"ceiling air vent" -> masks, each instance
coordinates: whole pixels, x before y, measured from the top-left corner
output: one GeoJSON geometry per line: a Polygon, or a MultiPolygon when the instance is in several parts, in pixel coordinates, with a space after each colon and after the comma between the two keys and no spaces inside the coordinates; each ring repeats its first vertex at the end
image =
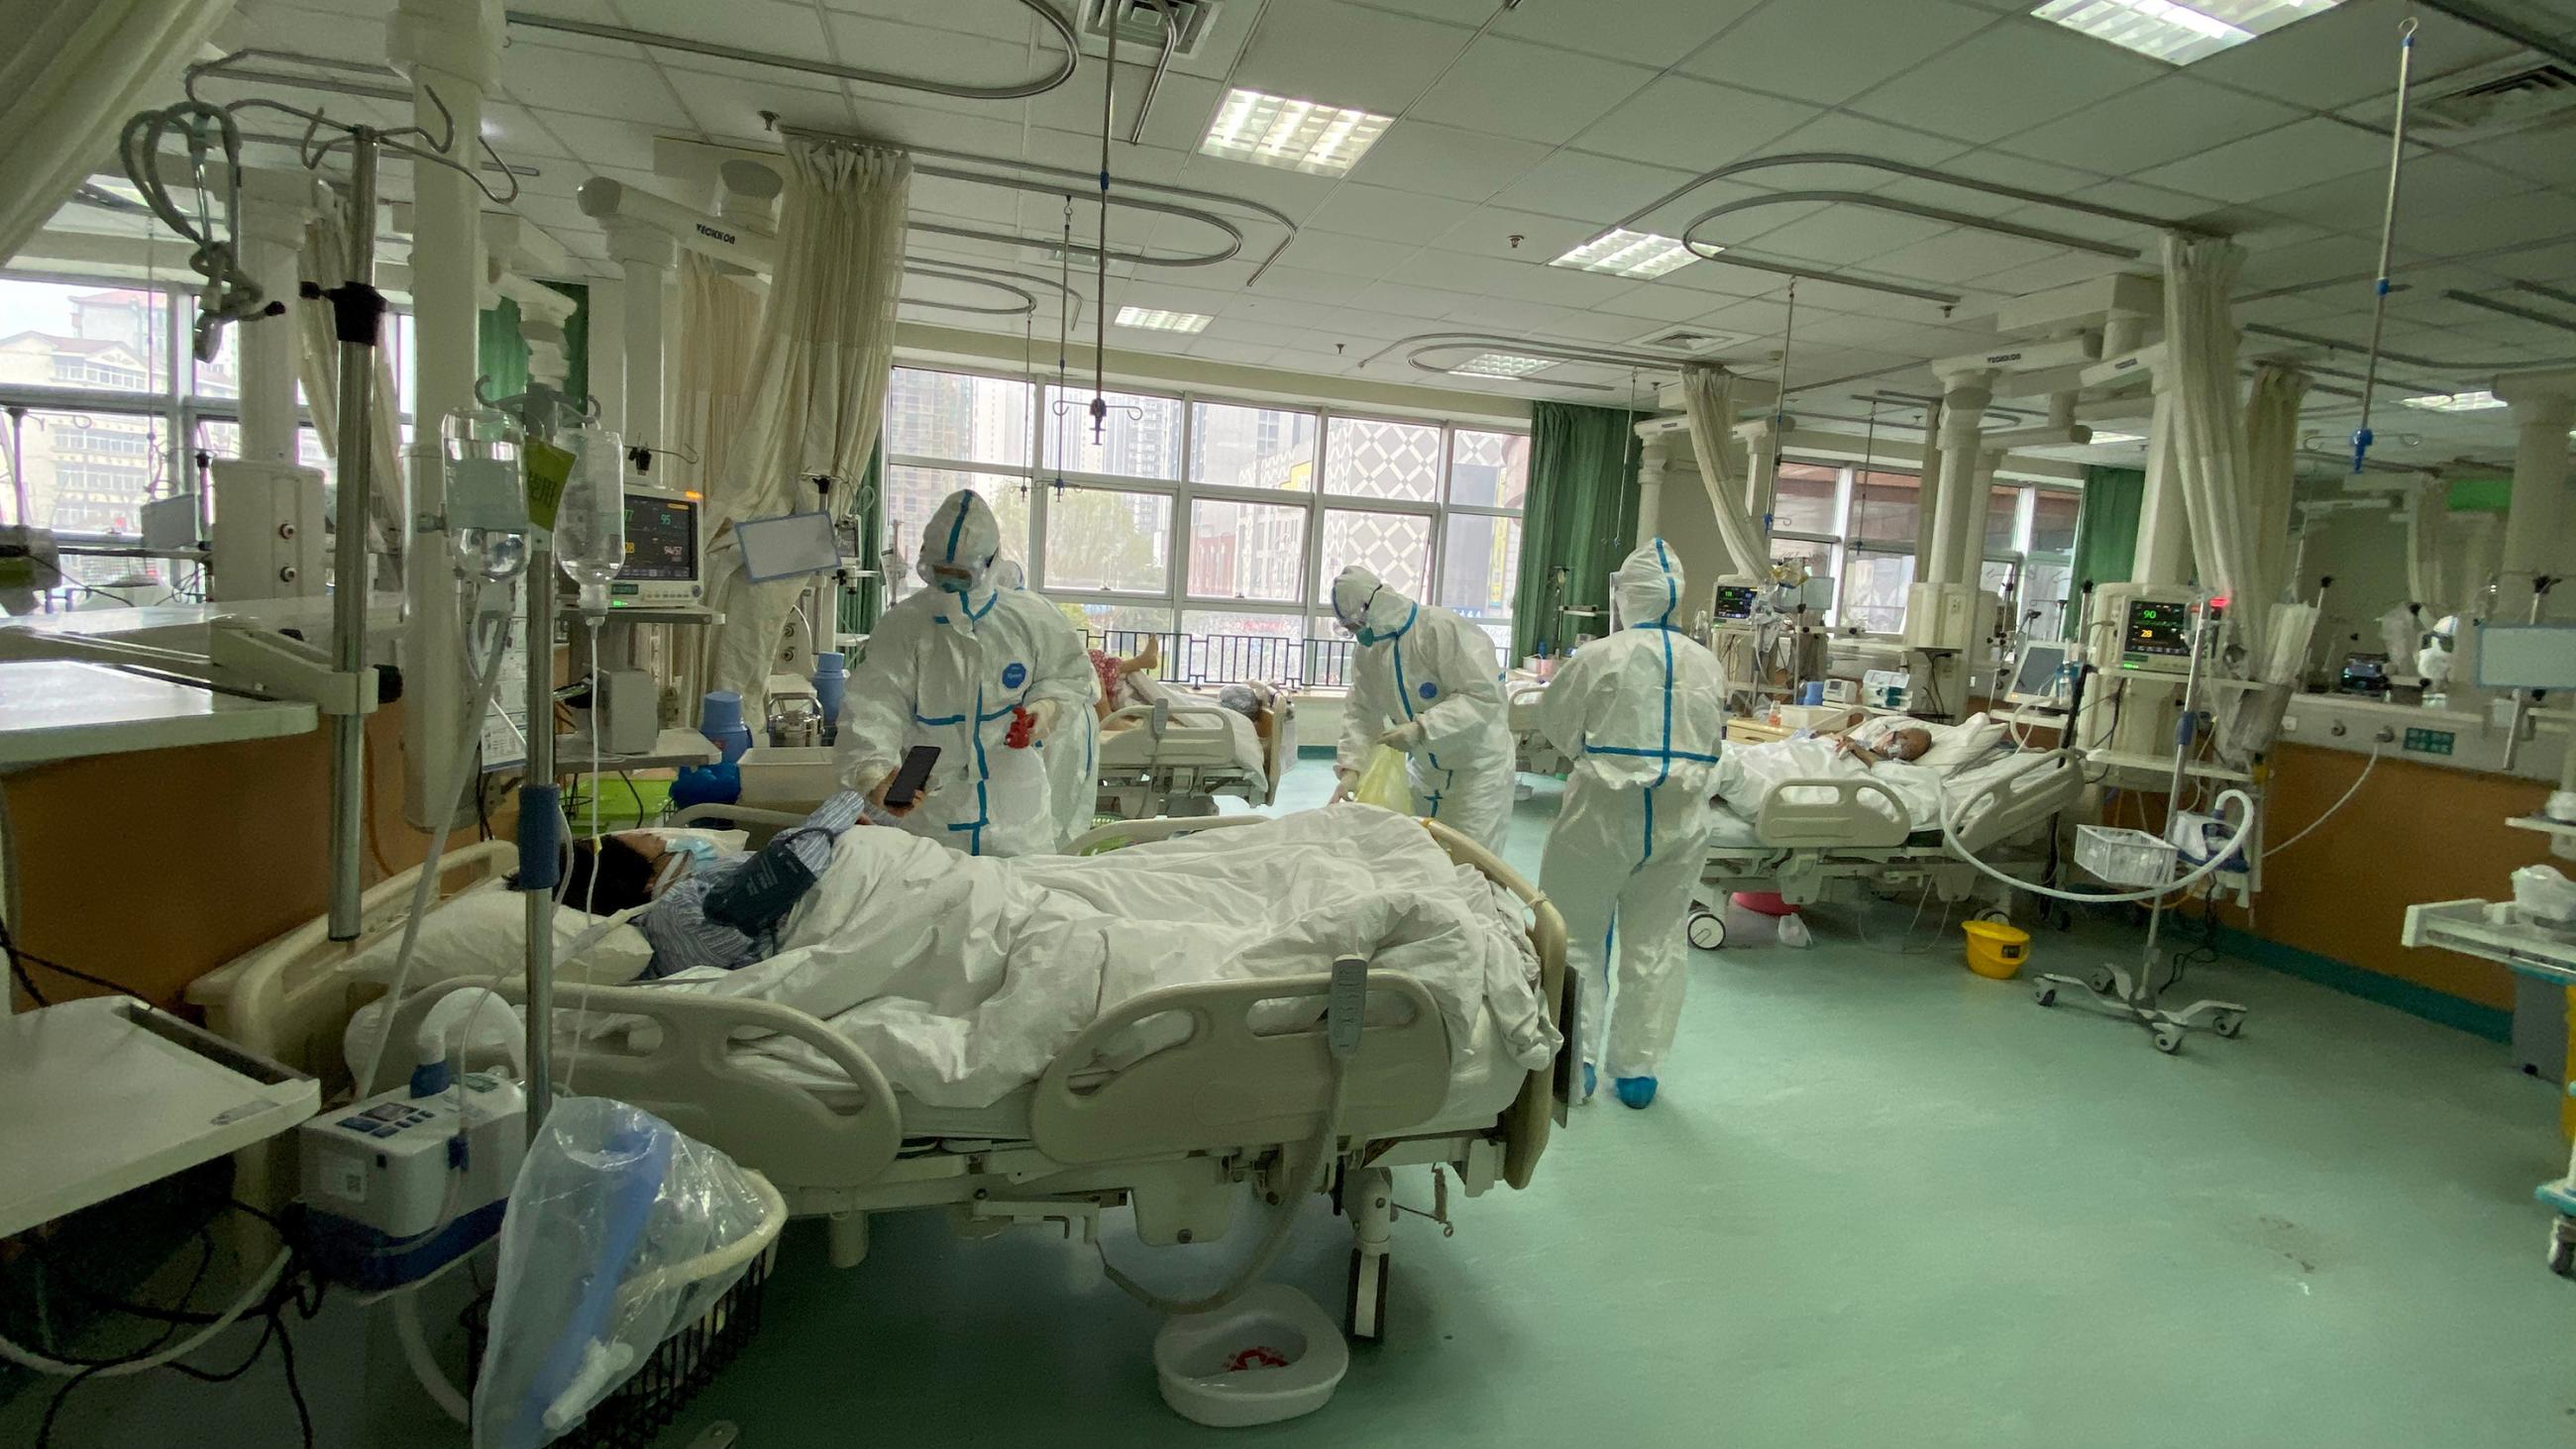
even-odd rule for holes
{"type": "Polygon", "coordinates": [[[1660,328],[1626,344],[1631,347],[1683,357],[1709,356],[1725,349],[1741,345],[1751,340],[1747,336],[1687,328],[1660,328]]]}
{"type": "Polygon", "coordinates": [[[2524,56],[2502,67],[2481,68],[2463,77],[2449,77],[2415,100],[2409,114],[2425,128],[2454,138],[2519,129],[2545,119],[2576,114],[2576,68],[2524,56]]]}
{"type": "Polygon", "coordinates": [[[1167,12],[1177,31],[1173,54],[1177,58],[1193,57],[1212,27],[1220,0],[1084,0],[1082,27],[1084,36],[1105,40],[1114,23],[1123,58],[1149,61],[1161,51],[1167,12]]]}

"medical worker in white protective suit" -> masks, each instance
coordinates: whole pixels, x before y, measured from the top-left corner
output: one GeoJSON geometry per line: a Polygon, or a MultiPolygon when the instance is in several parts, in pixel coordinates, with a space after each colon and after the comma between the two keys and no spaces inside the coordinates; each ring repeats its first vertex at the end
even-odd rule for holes
{"type": "Polygon", "coordinates": [[[1620,1101],[1641,1110],[1653,1101],[1661,1060],[1674,1038],[1683,1002],[1688,954],[1686,919],[1705,860],[1712,788],[1722,736],[1725,690],[1722,667],[1714,655],[1679,631],[1684,576],[1661,539],[1651,539],[1628,558],[1612,581],[1616,631],[1581,647],[1556,672],[1538,708],[1542,731],[1572,763],[1559,818],[1543,854],[1542,887],[1561,913],[1567,930],[1567,969],[1579,977],[1584,1096],[1592,1095],[1598,1069],[1606,1067],[1620,1101]],[[1617,957],[1615,1001],[1609,973],[1617,957]]]}
{"type": "Polygon", "coordinates": [[[915,568],[927,587],[890,608],[868,639],[863,660],[851,671],[839,724],[840,777],[848,787],[877,798],[910,749],[926,743],[942,751],[921,804],[901,822],[905,828],[973,855],[1013,856],[1051,852],[1060,834],[1041,744],[1090,714],[1099,686],[1079,636],[1059,612],[1032,593],[998,588],[992,575],[999,558],[999,525],[988,503],[963,489],[943,500],[924,528],[915,568]],[[1009,744],[1015,724],[1025,733],[1023,748],[1009,744]]]}
{"type": "MultiPolygon", "coordinates": [[[[1050,783],[1050,795],[1060,846],[1090,829],[1097,812],[1098,788],[1098,718],[1095,710],[1079,710],[1040,745],[1050,783]]],[[[1005,556],[994,569],[995,586],[1009,592],[1027,592],[1026,571],[1018,561],[1005,556]]]]}
{"type": "Polygon", "coordinates": [[[1341,784],[1334,799],[1347,797],[1373,746],[1384,744],[1406,753],[1415,813],[1447,824],[1500,856],[1512,811],[1516,778],[1514,746],[1492,637],[1452,611],[1407,599],[1356,565],[1338,576],[1330,594],[1335,615],[1356,636],[1344,723],[1336,758],[1341,784]]]}

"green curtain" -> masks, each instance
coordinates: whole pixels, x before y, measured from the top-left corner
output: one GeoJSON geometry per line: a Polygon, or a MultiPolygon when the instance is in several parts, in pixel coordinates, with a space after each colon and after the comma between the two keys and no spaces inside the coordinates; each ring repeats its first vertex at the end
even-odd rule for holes
{"type": "MultiPolygon", "coordinates": [[[[1543,401],[1534,404],[1531,457],[1519,577],[1514,596],[1513,662],[1544,649],[1561,654],[1569,641],[1556,638],[1558,600],[1551,581],[1555,568],[1568,570],[1563,602],[1570,606],[1607,609],[1609,577],[1633,547],[1637,510],[1633,412],[1543,401]]],[[[1588,632],[1603,633],[1607,618],[1586,625],[1588,632]]]]}
{"type": "Polygon", "coordinates": [[[840,628],[843,632],[870,633],[882,612],[886,580],[872,575],[882,567],[884,528],[883,484],[884,450],[882,437],[872,451],[864,474],[865,486],[861,491],[867,505],[854,511],[862,556],[872,576],[861,581],[857,588],[841,594],[840,628]]]}
{"type": "Polygon", "coordinates": [[[520,309],[515,301],[504,297],[496,306],[479,313],[477,372],[487,396],[503,399],[523,392],[528,384],[529,350],[522,334],[520,309]]]}
{"type": "MultiPolygon", "coordinates": [[[[2096,466],[2087,470],[2072,556],[2072,587],[2080,591],[2085,584],[2127,582],[2133,566],[2145,477],[2142,470],[2096,466]]],[[[2062,616],[2061,637],[2072,638],[2080,608],[2076,604],[2079,593],[2062,616]]]]}

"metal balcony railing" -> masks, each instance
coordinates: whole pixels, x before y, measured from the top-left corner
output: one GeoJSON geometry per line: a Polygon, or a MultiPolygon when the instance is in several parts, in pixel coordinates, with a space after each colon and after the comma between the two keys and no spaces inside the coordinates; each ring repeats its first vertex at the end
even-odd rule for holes
{"type": "Polygon", "coordinates": [[[1090,646],[1123,658],[1141,652],[1148,638],[1160,639],[1163,657],[1162,678],[1183,685],[1219,685],[1231,683],[1291,684],[1306,688],[1345,688],[1353,645],[1352,639],[1228,634],[1205,634],[1113,629],[1089,631],[1090,646]]]}

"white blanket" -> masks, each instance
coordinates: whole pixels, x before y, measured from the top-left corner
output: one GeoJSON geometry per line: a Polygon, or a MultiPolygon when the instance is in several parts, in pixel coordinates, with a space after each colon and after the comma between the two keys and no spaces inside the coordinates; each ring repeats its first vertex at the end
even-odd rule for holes
{"type": "Polygon", "coordinates": [[[1903,819],[1913,828],[1935,828],[1939,819],[1941,782],[1948,772],[1932,767],[1891,760],[1871,764],[1842,751],[1834,738],[1814,737],[1727,748],[1722,753],[1716,777],[1717,798],[1729,809],[1748,819],[1756,818],[1764,804],[1786,785],[1783,804],[1828,804],[1836,798],[1830,790],[1789,786],[1795,780],[1869,778],[1893,792],[1904,808],[1902,818],[1880,794],[1863,792],[1860,799],[1874,813],[1889,819],[1903,819]]]}
{"type": "MultiPolygon", "coordinates": [[[[1504,1050],[1524,1069],[1548,1061],[1560,1042],[1538,992],[1538,966],[1515,901],[1475,870],[1457,865],[1411,820],[1369,807],[1346,805],[1091,858],[973,859],[898,831],[862,828],[843,835],[831,866],[791,917],[778,956],[735,973],[684,974],[659,987],[778,1001],[824,1019],[867,1054],[898,1091],[939,1106],[984,1107],[1036,1078],[1090,1021],[1140,994],[1175,984],[1320,973],[1348,953],[1412,974],[1439,1003],[1455,1054],[1471,1051],[1479,1014],[1492,1011],[1504,1050]]],[[[748,1047],[828,1075],[833,1069],[811,1049],[774,1037],[748,1047]]]]}
{"type": "MultiPolygon", "coordinates": [[[[1214,695],[1190,691],[1149,676],[1130,676],[1122,690],[1122,703],[1148,706],[1166,701],[1176,708],[1191,706],[1190,714],[1175,717],[1174,724],[1200,730],[1220,720],[1227,733],[1232,764],[1266,786],[1262,743],[1252,718],[1218,704],[1214,695]]],[[[1121,764],[1131,758],[1123,750],[1134,749],[1139,763],[1152,759],[1153,751],[1143,732],[1147,727],[1141,724],[1103,735],[1104,752],[1119,748],[1121,764]]]]}

